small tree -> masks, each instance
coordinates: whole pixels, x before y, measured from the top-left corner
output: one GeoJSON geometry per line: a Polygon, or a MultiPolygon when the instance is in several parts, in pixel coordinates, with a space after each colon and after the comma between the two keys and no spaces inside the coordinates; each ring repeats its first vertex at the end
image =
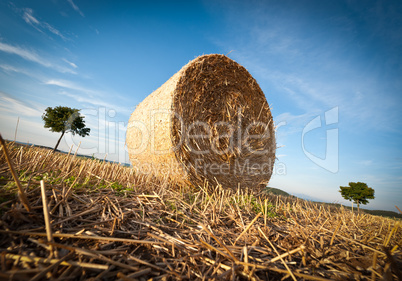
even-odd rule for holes
{"type": "Polygon", "coordinates": [[[84,116],[81,116],[78,109],[70,108],[68,107],[58,106],[54,108],[49,107],[45,109],[45,113],[41,116],[45,123],[44,128],[50,128],[50,131],[55,132],[62,133],[53,151],[55,151],[59,144],[65,133],[71,132],[73,135],[77,134],[83,137],[88,136],[91,128],[86,128],[85,125],[84,116]]]}
{"type": "Polygon", "coordinates": [[[362,204],[364,205],[368,203],[368,199],[374,199],[374,189],[368,187],[366,183],[358,182],[351,182],[350,181],[349,186],[343,187],[345,186],[340,186],[340,192],[343,198],[347,200],[352,201],[352,211],[353,209],[353,203],[357,204],[358,210],[359,212],[359,205],[362,204]]]}

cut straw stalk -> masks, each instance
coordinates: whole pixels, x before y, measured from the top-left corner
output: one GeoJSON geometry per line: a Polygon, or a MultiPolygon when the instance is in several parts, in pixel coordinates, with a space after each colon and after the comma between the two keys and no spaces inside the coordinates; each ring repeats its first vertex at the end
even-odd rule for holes
{"type": "Polygon", "coordinates": [[[139,268],[135,266],[131,266],[111,259],[106,257],[98,252],[98,251],[89,250],[75,247],[69,246],[62,244],[52,242],[48,242],[48,244],[53,246],[55,247],[67,249],[67,250],[76,252],[77,254],[81,254],[86,256],[104,261],[110,264],[134,271],[138,271],[139,268]]]}
{"type": "Polygon", "coordinates": [[[11,160],[4,140],[0,133],[0,140],[3,151],[10,170],[12,174],[14,180],[17,186],[18,190],[18,194],[22,204],[28,212],[31,212],[31,208],[25,193],[22,187],[18,177],[11,160]]]}
{"type": "MultiPolygon", "coordinates": [[[[254,267],[260,270],[264,270],[273,271],[285,274],[290,272],[288,272],[288,270],[281,269],[274,267],[265,266],[256,264],[250,264],[240,263],[240,264],[245,266],[247,265],[251,267],[254,267]]],[[[331,279],[328,279],[316,276],[294,272],[294,275],[297,276],[306,280],[327,281],[331,281],[331,279]]],[[[222,263],[218,263],[214,260],[211,259],[207,257],[202,257],[202,259],[211,264],[216,265],[220,267],[225,270],[229,270],[232,268],[231,267],[222,263]]]]}
{"type": "Polygon", "coordinates": [[[249,224],[243,231],[236,239],[233,243],[234,246],[238,240],[246,233],[255,222],[262,214],[261,211],[249,224]]]}
{"type": "Polygon", "coordinates": [[[342,223],[342,220],[340,220],[334,232],[333,233],[332,238],[331,236],[330,246],[332,246],[336,235],[338,230],[339,230],[340,227],[342,223]]]}
{"type": "Polygon", "coordinates": [[[56,269],[59,265],[66,260],[71,258],[73,255],[73,253],[69,253],[71,254],[65,256],[58,261],[52,264],[46,268],[42,271],[37,274],[32,278],[28,281],[38,281],[43,279],[47,273],[51,271],[52,270],[56,269]]]}
{"type": "Polygon", "coordinates": [[[288,266],[279,253],[276,248],[265,234],[261,229],[262,228],[258,227],[258,230],[261,234],[274,250],[278,257],[282,262],[283,264],[286,268],[289,273],[294,281],[298,281],[297,280],[294,275],[290,268],[288,266]]]}
{"type": "MultiPolygon", "coordinates": [[[[117,242],[135,244],[163,244],[165,243],[161,242],[145,240],[129,239],[125,238],[107,237],[96,236],[82,235],[71,234],[59,233],[53,233],[51,237],[64,238],[80,239],[87,240],[103,241],[108,242],[117,242]]],[[[0,233],[9,234],[14,234],[28,236],[34,236],[47,237],[47,233],[37,232],[15,231],[10,231],[0,230],[0,233]]]]}
{"type": "Polygon", "coordinates": [[[205,231],[226,251],[233,260],[233,261],[238,262],[239,262],[238,257],[237,259],[234,255],[223,242],[222,242],[209,230],[207,226],[201,225],[201,228],[205,231]]]}
{"type": "Polygon", "coordinates": [[[276,262],[276,261],[284,258],[295,253],[299,252],[303,252],[305,248],[305,246],[303,245],[300,246],[288,252],[271,259],[269,262],[272,263],[276,262]]]}
{"type": "Polygon", "coordinates": [[[53,264],[61,262],[60,263],[60,265],[69,266],[71,265],[85,268],[96,269],[105,270],[109,267],[107,265],[92,263],[79,262],[69,261],[62,261],[60,262],[60,259],[52,259],[37,257],[26,256],[22,255],[12,254],[5,254],[5,259],[13,259],[13,260],[25,262],[39,264],[37,263],[48,264],[53,264]]]}
{"type": "MultiPolygon", "coordinates": [[[[362,247],[370,250],[376,253],[383,255],[385,255],[386,254],[372,247],[366,245],[354,239],[349,238],[344,236],[337,233],[336,232],[336,236],[340,237],[345,240],[356,244],[361,246],[362,247]]],[[[335,233],[325,228],[321,228],[324,230],[330,233],[335,233]]]]}
{"type": "Polygon", "coordinates": [[[124,281],[132,281],[139,280],[134,278],[137,278],[150,273],[151,271],[152,273],[152,268],[150,267],[147,268],[142,270],[140,270],[134,273],[127,275],[124,274],[120,272],[116,276],[124,281]]]}
{"type": "MultiPolygon", "coordinates": [[[[50,216],[47,201],[45,185],[43,180],[40,181],[40,182],[42,198],[43,209],[45,224],[46,229],[46,233],[47,241],[49,242],[53,242],[54,240],[52,234],[51,224],[50,221],[50,216]]],[[[53,255],[57,258],[58,256],[57,251],[53,251],[53,246],[50,245],[49,248],[50,253],[50,257],[54,256],[53,255]]]]}
{"type": "Polygon", "coordinates": [[[127,257],[131,260],[133,260],[141,264],[143,264],[159,271],[167,272],[172,274],[179,278],[180,278],[180,276],[177,272],[165,269],[150,263],[143,260],[135,257],[131,255],[130,255],[127,257]]]}
{"type": "Polygon", "coordinates": [[[205,246],[209,249],[215,251],[217,253],[218,253],[224,257],[228,258],[229,259],[233,259],[232,257],[220,250],[213,246],[202,240],[201,239],[201,244],[205,246]]]}
{"type": "Polygon", "coordinates": [[[46,229],[46,235],[48,242],[53,242],[53,238],[52,233],[50,221],[49,217],[50,217],[48,208],[47,201],[45,185],[43,180],[40,181],[42,198],[43,208],[44,217],[46,229]]]}

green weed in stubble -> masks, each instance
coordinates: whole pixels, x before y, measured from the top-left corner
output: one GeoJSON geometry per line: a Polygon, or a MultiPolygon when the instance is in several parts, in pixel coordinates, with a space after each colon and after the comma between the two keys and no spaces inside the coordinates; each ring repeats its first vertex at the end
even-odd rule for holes
{"type": "Polygon", "coordinates": [[[264,217],[264,221],[266,225],[266,218],[273,218],[278,216],[278,215],[275,211],[275,206],[270,202],[266,199],[262,202],[260,198],[259,199],[258,206],[258,210],[257,211],[262,213],[264,217]]]}
{"type": "MultiPolygon", "coordinates": [[[[71,176],[65,179],[64,180],[63,182],[69,186],[70,186],[75,182],[76,178],[75,176],[71,176]]],[[[76,182],[72,188],[76,188],[78,185],[76,182]]]]}
{"type": "Polygon", "coordinates": [[[252,212],[257,213],[260,211],[260,207],[255,196],[247,194],[237,194],[232,197],[230,201],[231,204],[235,204],[241,209],[247,212],[252,212]]]}

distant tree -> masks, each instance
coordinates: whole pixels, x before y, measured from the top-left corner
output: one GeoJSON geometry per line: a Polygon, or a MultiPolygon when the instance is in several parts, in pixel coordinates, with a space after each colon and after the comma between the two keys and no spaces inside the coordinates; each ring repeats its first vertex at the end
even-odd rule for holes
{"type": "Polygon", "coordinates": [[[68,107],[58,106],[54,108],[50,107],[46,108],[45,112],[42,116],[42,118],[45,123],[44,128],[50,128],[50,131],[55,132],[62,133],[53,151],[55,151],[59,145],[59,144],[65,133],[71,132],[73,135],[77,134],[83,137],[88,136],[91,128],[86,128],[85,125],[84,116],[80,116],[79,109],[70,108],[68,107]]]}
{"type": "Polygon", "coordinates": [[[369,187],[368,187],[366,183],[358,182],[351,182],[350,181],[349,186],[340,186],[340,192],[343,198],[347,200],[352,201],[352,210],[353,208],[353,203],[357,204],[358,212],[359,210],[359,205],[362,204],[364,205],[368,203],[368,199],[374,199],[374,189],[369,187]]]}

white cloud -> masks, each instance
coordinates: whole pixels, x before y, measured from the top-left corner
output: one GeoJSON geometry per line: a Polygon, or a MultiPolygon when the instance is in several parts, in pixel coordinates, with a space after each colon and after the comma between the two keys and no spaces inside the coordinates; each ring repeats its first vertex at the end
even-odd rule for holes
{"type": "MultiPolygon", "coordinates": [[[[376,81],[376,77],[369,78],[363,77],[353,69],[348,69],[345,62],[343,66],[345,72],[340,77],[334,78],[327,75],[327,73],[321,74],[314,74],[314,71],[308,71],[302,68],[296,68],[290,73],[274,70],[269,67],[269,62],[265,63],[263,59],[256,61],[256,57],[252,58],[245,58],[240,55],[243,64],[248,66],[255,76],[260,77],[274,87],[268,92],[285,96],[291,107],[296,106],[301,110],[311,116],[315,114],[319,114],[338,105],[340,114],[344,120],[348,120],[350,126],[359,126],[365,129],[369,129],[393,131],[395,128],[394,123],[402,119],[397,104],[400,103],[400,97],[392,94],[379,94],[387,91],[383,83],[376,81]],[[360,126],[364,123],[364,127],[360,126]]],[[[326,60],[326,67],[339,69],[343,62],[336,62],[332,60],[326,60]]],[[[331,74],[336,76],[336,71],[331,74]]]]}
{"type": "MultiPolygon", "coordinates": [[[[53,148],[61,134],[51,132],[48,128],[44,128],[44,124],[40,117],[36,118],[20,116],[19,122],[17,117],[4,112],[0,110],[0,120],[3,120],[0,123],[0,130],[4,138],[11,140],[14,140],[15,136],[17,141],[28,143],[32,144],[43,145],[53,148]],[[16,126],[18,121],[18,127],[16,126]]],[[[59,148],[60,149],[68,151],[68,147],[65,147],[64,142],[61,142],[59,148]]]]}
{"type": "Polygon", "coordinates": [[[32,9],[28,8],[24,8],[23,10],[23,14],[22,16],[26,23],[30,24],[33,27],[37,30],[43,33],[44,33],[42,29],[41,28],[45,29],[58,36],[64,40],[68,39],[58,30],[57,29],[46,22],[39,21],[33,14],[34,13],[32,9]]]}
{"type": "Polygon", "coordinates": [[[30,104],[23,102],[8,95],[2,92],[0,92],[0,107],[3,112],[7,112],[23,116],[36,117],[41,116],[43,112],[42,108],[39,108],[30,104]]]}
{"type": "Polygon", "coordinates": [[[43,23],[42,24],[43,28],[44,27],[54,34],[59,36],[60,37],[64,40],[68,40],[67,39],[62,33],[61,35],[61,32],[49,24],[45,22],[43,23]]]}
{"type": "Polygon", "coordinates": [[[25,59],[42,65],[46,67],[51,67],[50,63],[43,59],[33,51],[22,48],[18,46],[14,46],[0,42],[0,51],[1,51],[12,54],[17,55],[25,59]]]}
{"type": "Polygon", "coordinates": [[[58,86],[64,88],[75,90],[87,93],[96,93],[96,91],[80,86],[70,81],[64,80],[60,80],[52,79],[44,83],[48,85],[53,85],[58,86]]]}
{"type": "Polygon", "coordinates": [[[76,74],[76,72],[68,68],[57,65],[50,62],[44,58],[40,56],[33,50],[29,50],[25,48],[4,43],[0,42],[0,51],[19,56],[24,59],[33,62],[37,63],[45,67],[54,69],[55,70],[62,73],[67,73],[76,74]]]}
{"type": "Polygon", "coordinates": [[[12,72],[22,74],[33,78],[39,81],[43,81],[44,80],[43,76],[40,72],[36,71],[29,70],[24,68],[12,66],[7,64],[0,64],[0,69],[1,69],[5,72],[10,73],[12,72]]]}
{"type": "Polygon", "coordinates": [[[94,98],[93,96],[87,95],[82,95],[74,94],[64,91],[62,91],[59,93],[65,96],[70,97],[77,101],[81,103],[85,103],[97,106],[108,108],[115,108],[114,106],[107,102],[106,102],[99,98],[94,98]]]}
{"type": "Polygon", "coordinates": [[[277,127],[276,134],[278,139],[284,138],[287,136],[297,133],[301,133],[303,129],[315,116],[320,114],[320,112],[315,111],[313,112],[309,112],[302,114],[298,115],[294,115],[288,112],[283,113],[275,117],[275,124],[277,127]]]}
{"type": "Polygon", "coordinates": [[[74,68],[78,68],[78,67],[75,63],[71,62],[66,59],[63,58],[62,60],[74,68]]]}
{"type": "Polygon", "coordinates": [[[296,26],[293,19],[283,18],[273,14],[271,18],[265,16],[275,8],[260,2],[253,9],[242,11],[230,10],[225,14],[232,25],[229,30],[230,39],[219,44],[224,48],[236,50],[230,55],[247,68],[260,83],[269,86],[267,92],[268,102],[271,94],[281,96],[280,102],[287,100],[285,104],[274,105],[291,108],[297,107],[302,112],[322,112],[338,105],[343,120],[350,121],[346,127],[358,126],[365,129],[385,130],[390,131],[395,130],[395,123],[402,120],[398,105],[402,99],[396,93],[400,92],[400,83],[386,83],[378,77],[388,77],[382,70],[380,76],[377,69],[362,69],[362,64],[359,56],[351,56],[355,50],[348,50],[349,47],[355,48],[354,42],[347,40],[337,40],[328,38],[328,42],[321,42],[320,39],[327,39],[319,33],[307,34],[305,29],[300,27],[308,22],[300,21],[300,26],[296,26]],[[248,40],[239,35],[238,30],[242,30],[248,40]],[[242,16],[247,19],[242,22],[235,20],[242,16]]]}
{"type": "Polygon", "coordinates": [[[71,0],[67,0],[71,5],[75,11],[77,11],[83,18],[84,16],[84,14],[83,13],[75,3],[71,0]]]}
{"type": "Polygon", "coordinates": [[[10,72],[14,72],[18,73],[27,74],[28,72],[27,70],[15,67],[10,65],[4,64],[0,64],[0,68],[4,70],[2,71],[10,72]]]}
{"type": "Polygon", "coordinates": [[[66,91],[61,91],[60,94],[70,97],[77,101],[81,103],[86,103],[98,107],[103,107],[114,110],[119,113],[126,114],[131,114],[128,107],[123,107],[110,103],[104,98],[109,95],[100,91],[95,90],[80,86],[70,81],[64,80],[59,80],[53,79],[48,81],[44,84],[52,85],[67,89],[79,92],[77,93],[73,93],[66,91]]]}
{"type": "Polygon", "coordinates": [[[25,8],[24,11],[23,16],[23,20],[24,18],[25,22],[31,25],[35,24],[36,25],[40,25],[40,23],[33,15],[33,10],[29,8],[25,8]]]}

